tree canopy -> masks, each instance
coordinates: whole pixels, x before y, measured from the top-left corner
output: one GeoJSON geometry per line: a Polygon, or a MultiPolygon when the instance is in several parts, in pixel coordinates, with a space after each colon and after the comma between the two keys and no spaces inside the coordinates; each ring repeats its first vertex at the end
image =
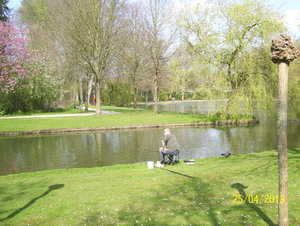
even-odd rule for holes
{"type": "Polygon", "coordinates": [[[190,51],[198,54],[199,60],[204,67],[207,65],[213,69],[214,85],[226,93],[228,101],[224,112],[229,115],[234,115],[241,114],[242,108],[245,114],[251,115],[254,107],[267,107],[265,100],[273,101],[273,89],[276,85],[276,69],[268,60],[267,54],[272,37],[280,33],[283,29],[283,25],[280,21],[280,16],[266,4],[256,0],[234,1],[211,1],[205,6],[199,4],[185,7],[181,15],[181,25],[183,32],[183,37],[187,47],[190,51]]]}
{"type": "Polygon", "coordinates": [[[183,4],[172,1],[153,0],[130,2],[119,0],[105,0],[101,1],[93,0],[81,1],[61,0],[23,0],[18,12],[20,24],[28,30],[27,36],[31,38],[31,47],[46,52],[51,55],[59,78],[64,80],[62,87],[61,99],[69,98],[68,102],[75,102],[81,95],[93,96],[91,89],[97,97],[97,113],[101,114],[101,103],[104,99],[103,95],[109,93],[109,85],[118,81],[131,83],[131,95],[136,104],[139,91],[144,98],[148,100],[148,90],[152,91],[150,96],[157,104],[161,91],[166,101],[174,91],[176,98],[186,99],[188,97],[196,98],[223,99],[226,105],[221,106],[221,112],[225,115],[235,116],[242,113],[250,116],[255,108],[264,109],[270,109],[277,92],[276,66],[270,62],[269,57],[271,39],[285,30],[280,14],[265,2],[258,0],[209,0],[204,3],[190,1],[183,4]],[[85,87],[81,88],[84,81],[85,87]]]}
{"type": "Polygon", "coordinates": [[[7,21],[9,17],[10,13],[10,10],[7,5],[8,1],[9,0],[0,0],[0,21],[7,21]]]}
{"type": "Polygon", "coordinates": [[[26,30],[21,29],[16,26],[13,21],[9,20],[8,22],[0,22],[0,96],[1,100],[0,105],[0,114],[9,114],[20,111],[26,112],[35,109],[42,109],[50,105],[51,102],[57,99],[60,81],[53,58],[50,54],[43,50],[34,49],[30,44],[30,39],[26,33],[26,30]]]}
{"type": "Polygon", "coordinates": [[[0,90],[3,92],[9,92],[14,91],[16,85],[18,85],[19,81],[25,79],[29,79],[35,75],[36,71],[31,68],[30,66],[33,60],[31,55],[28,50],[28,39],[25,34],[21,29],[17,29],[11,21],[7,23],[0,22],[0,61],[1,65],[0,76],[0,90]]]}

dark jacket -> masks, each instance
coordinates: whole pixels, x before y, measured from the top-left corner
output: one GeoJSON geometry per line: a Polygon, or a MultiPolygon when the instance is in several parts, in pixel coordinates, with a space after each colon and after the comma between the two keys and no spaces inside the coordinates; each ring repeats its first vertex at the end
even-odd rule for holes
{"type": "Polygon", "coordinates": [[[169,151],[174,152],[178,151],[179,147],[177,140],[175,136],[176,135],[171,134],[167,134],[163,139],[164,142],[166,147],[169,151]]]}

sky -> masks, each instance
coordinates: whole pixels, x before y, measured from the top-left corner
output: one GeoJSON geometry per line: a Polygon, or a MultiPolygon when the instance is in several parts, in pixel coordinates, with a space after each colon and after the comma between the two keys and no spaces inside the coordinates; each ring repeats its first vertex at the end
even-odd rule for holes
{"type": "MultiPolygon", "coordinates": [[[[289,28],[289,36],[290,34],[293,40],[294,40],[300,37],[300,26],[299,28],[300,22],[300,0],[268,0],[267,2],[274,5],[275,7],[279,9],[279,12],[285,15],[285,20],[286,24],[289,28]]],[[[21,0],[9,0],[8,4],[6,5],[10,8],[12,8],[17,9],[21,4],[21,0]]]]}
{"type": "Polygon", "coordinates": [[[283,4],[280,10],[280,12],[284,14],[286,23],[289,28],[289,30],[291,33],[292,38],[295,39],[300,38],[300,26],[299,28],[300,22],[300,0],[269,0],[270,3],[274,4],[279,7],[282,3],[283,4]],[[293,34],[294,36],[294,37],[292,36],[293,34]]]}

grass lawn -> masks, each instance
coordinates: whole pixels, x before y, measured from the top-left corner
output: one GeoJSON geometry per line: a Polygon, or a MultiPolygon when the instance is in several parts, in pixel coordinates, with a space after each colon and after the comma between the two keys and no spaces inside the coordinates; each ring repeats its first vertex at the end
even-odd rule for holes
{"type": "MultiPolygon", "coordinates": [[[[135,111],[131,108],[112,107],[106,106],[102,106],[102,110],[104,110],[120,112],[120,114],[103,115],[63,117],[23,118],[12,118],[0,117],[0,132],[17,131],[39,130],[46,129],[78,128],[95,127],[120,126],[153,124],[172,123],[180,123],[191,122],[208,121],[217,120],[217,118],[208,118],[203,115],[196,115],[171,112],[160,112],[156,115],[154,115],[152,110],[147,110],[139,109],[135,111]]],[[[84,111],[76,109],[73,113],[84,113],[84,111]]],[[[41,115],[57,114],[60,113],[45,113],[41,115]]],[[[72,113],[72,110],[62,113],[72,113]]],[[[35,114],[38,115],[42,114],[35,114]]]]}
{"type": "MultiPolygon", "coordinates": [[[[277,151],[269,151],[260,153],[241,155],[235,155],[228,159],[219,157],[196,160],[196,165],[181,165],[167,166],[163,169],[149,169],[143,164],[118,165],[98,168],[57,170],[2,176],[0,178],[0,225],[121,225],[276,225],[278,221],[278,207],[277,201],[283,201],[277,198],[278,190],[278,162],[277,151]]],[[[289,215],[290,225],[300,225],[300,191],[299,174],[300,149],[288,150],[289,178],[289,215]]]]}

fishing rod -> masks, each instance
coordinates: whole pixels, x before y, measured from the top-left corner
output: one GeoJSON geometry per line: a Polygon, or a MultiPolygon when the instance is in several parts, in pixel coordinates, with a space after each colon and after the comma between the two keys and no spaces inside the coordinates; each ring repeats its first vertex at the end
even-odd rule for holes
{"type": "Polygon", "coordinates": [[[158,168],[160,169],[172,172],[173,173],[181,175],[187,177],[194,179],[195,179],[197,178],[187,175],[174,171],[163,168],[158,168]]]}

